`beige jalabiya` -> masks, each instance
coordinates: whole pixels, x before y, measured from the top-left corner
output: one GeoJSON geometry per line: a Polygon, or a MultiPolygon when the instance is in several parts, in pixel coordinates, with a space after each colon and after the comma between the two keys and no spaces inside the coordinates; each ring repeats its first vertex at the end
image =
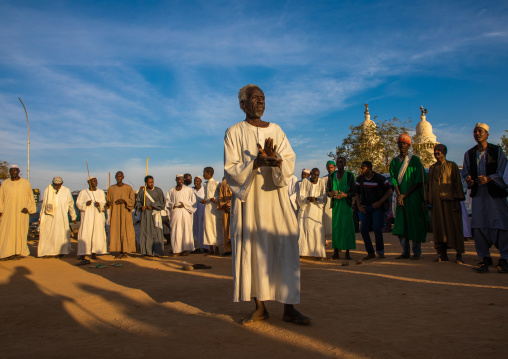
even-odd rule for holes
{"type": "Polygon", "coordinates": [[[129,185],[123,184],[123,186],[112,185],[108,190],[107,198],[111,205],[110,210],[110,252],[120,252],[127,253],[136,251],[135,242],[135,235],[132,217],[132,212],[135,202],[135,197],[133,189],[129,185]],[[127,204],[115,204],[115,201],[120,199],[124,199],[127,204]]]}
{"type": "Polygon", "coordinates": [[[36,212],[36,207],[31,186],[29,182],[22,178],[16,181],[9,179],[4,180],[0,188],[0,212],[2,215],[0,218],[0,258],[6,258],[14,255],[29,256],[29,251],[27,241],[29,222],[29,214],[25,214],[20,211],[25,207],[30,214],[36,212]]]}
{"type": "Polygon", "coordinates": [[[295,155],[286,136],[279,126],[273,123],[265,128],[257,128],[243,121],[231,127],[226,132],[224,141],[225,147],[225,176],[233,194],[230,223],[231,229],[234,288],[234,301],[249,301],[254,297],[261,301],[272,300],[289,304],[297,304],[300,300],[300,269],[297,224],[288,194],[287,186],[294,171],[295,155]],[[254,161],[258,153],[257,143],[264,144],[265,139],[271,137],[277,151],[276,156],[283,160],[281,168],[263,167],[253,170],[254,161]]]}
{"type": "Polygon", "coordinates": [[[204,186],[205,198],[204,220],[204,245],[218,245],[223,243],[222,222],[222,216],[221,211],[216,208],[219,200],[220,184],[217,180],[211,178],[205,182],[204,186]],[[214,203],[209,199],[214,198],[214,203]]]}
{"type": "Polygon", "coordinates": [[[299,252],[300,256],[308,256],[326,258],[325,241],[325,230],[323,224],[323,208],[327,202],[325,182],[318,179],[316,184],[311,183],[310,180],[305,180],[301,183],[297,197],[299,206],[298,220],[299,232],[299,252]],[[310,202],[307,197],[316,197],[316,202],[310,202]]]}

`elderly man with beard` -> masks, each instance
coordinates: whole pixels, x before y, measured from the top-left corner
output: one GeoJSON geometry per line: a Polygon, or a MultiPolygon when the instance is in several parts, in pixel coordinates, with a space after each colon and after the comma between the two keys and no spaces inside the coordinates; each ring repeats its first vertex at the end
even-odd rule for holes
{"type": "Polygon", "coordinates": [[[36,213],[36,207],[32,190],[29,182],[19,176],[20,172],[19,166],[15,165],[11,165],[9,169],[10,178],[4,180],[0,188],[0,260],[17,260],[30,254],[27,243],[27,239],[29,224],[29,214],[36,213]]]}
{"type": "Polygon", "coordinates": [[[473,135],[477,145],[472,148],[465,153],[463,165],[463,176],[471,190],[472,206],[472,225],[476,251],[481,260],[475,270],[481,274],[489,271],[488,267],[494,264],[490,255],[490,248],[493,244],[499,251],[501,256],[497,268],[500,273],[508,273],[508,218],[507,185],[503,180],[503,175],[507,166],[507,158],[501,147],[487,142],[489,134],[489,126],[483,123],[475,124],[473,135]]]}
{"type": "Polygon", "coordinates": [[[284,132],[278,125],[261,120],[265,107],[265,97],[263,92],[257,85],[248,85],[240,89],[238,96],[240,107],[246,115],[246,119],[227,129],[224,140],[224,163],[225,177],[233,194],[231,208],[231,230],[234,289],[234,302],[254,300],[256,308],[247,318],[241,319],[244,325],[256,321],[268,319],[269,315],[263,302],[273,300],[284,303],[283,321],[308,324],[311,320],[295,309],[294,305],[300,303],[300,269],[297,225],[286,187],[290,181],[294,171],[295,155],[284,132]]]}
{"type": "Polygon", "coordinates": [[[63,186],[63,181],[61,177],[54,177],[52,183],[48,186],[44,192],[42,205],[40,215],[40,231],[38,249],[38,257],[62,257],[71,251],[71,246],[70,239],[71,233],[68,214],[70,214],[73,222],[76,223],[76,214],[74,206],[74,200],[70,191],[67,187],[63,186]]]}

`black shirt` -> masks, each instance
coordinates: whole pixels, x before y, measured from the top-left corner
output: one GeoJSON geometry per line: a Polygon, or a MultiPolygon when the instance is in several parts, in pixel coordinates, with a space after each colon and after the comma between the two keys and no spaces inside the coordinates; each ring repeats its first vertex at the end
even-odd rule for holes
{"type": "Polygon", "coordinates": [[[383,176],[373,171],[371,178],[367,179],[363,175],[359,175],[356,180],[356,184],[355,189],[356,193],[359,194],[361,203],[363,205],[371,205],[374,203],[379,201],[391,187],[387,179],[383,176]]]}

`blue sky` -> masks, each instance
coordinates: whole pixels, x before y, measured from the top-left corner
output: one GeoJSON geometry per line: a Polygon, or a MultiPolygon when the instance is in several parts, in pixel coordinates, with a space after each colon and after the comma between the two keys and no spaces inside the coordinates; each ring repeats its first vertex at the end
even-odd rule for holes
{"type": "Polygon", "coordinates": [[[324,169],[329,154],[349,132],[349,125],[363,122],[363,104],[368,102],[371,115],[383,119],[396,117],[418,123],[421,104],[430,111],[427,118],[432,124],[438,141],[449,145],[449,159],[462,163],[463,152],[474,145],[472,130],[475,122],[487,122],[491,127],[490,141],[496,143],[508,127],[506,101],[508,86],[508,3],[504,1],[258,1],[253,3],[220,1],[4,1],[0,2],[0,159],[19,164],[26,178],[26,120],[18,96],[27,106],[31,128],[30,176],[33,187],[44,189],[54,176],[62,176],[66,185],[73,190],[85,187],[87,160],[102,189],[106,187],[108,172],[124,171],[127,181],[140,187],[145,172],[146,156],[150,157],[149,172],[155,176],[156,185],[166,190],[173,186],[175,174],[182,172],[201,174],[203,167],[211,165],[222,178],[224,130],[244,118],[237,101],[237,92],[244,84],[255,83],[264,90],[267,100],[264,120],[280,124],[297,154],[297,176],[303,167],[324,169]]]}

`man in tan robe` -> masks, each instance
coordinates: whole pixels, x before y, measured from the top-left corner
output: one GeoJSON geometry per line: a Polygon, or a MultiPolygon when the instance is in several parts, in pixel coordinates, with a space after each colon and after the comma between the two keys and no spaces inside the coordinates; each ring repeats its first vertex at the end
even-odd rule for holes
{"type": "Polygon", "coordinates": [[[124,176],[122,171],[118,171],[115,176],[117,184],[109,187],[107,197],[107,202],[110,207],[110,252],[116,253],[115,258],[124,258],[128,253],[136,251],[135,240],[135,235],[132,217],[132,213],[135,203],[135,197],[133,189],[128,185],[123,183],[124,176]]]}
{"type": "Polygon", "coordinates": [[[425,195],[425,205],[431,209],[431,214],[433,230],[434,245],[439,257],[434,260],[436,262],[448,261],[447,249],[452,248],[456,250],[456,263],[462,263],[462,253],[464,253],[464,243],[461,208],[460,202],[465,199],[458,166],[453,162],[446,160],[447,148],[444,144],[437,144],[434,149],[434,156],[437,161],[429,169],[429,173],[425,195]]]}
{"type": "Polygon", "coordinates": [[[230,230],[230,213],[232,193],[224,177],[223,179],[220,188],[219,202],[217,208],[222,211],[222,222],[224,242],[224,252],[221,256],[230,256],[232,253],[231,241],[230,230]]]}
{"type": "Polygon", "coordinates": [[[0,214],[1,218],[0,225],[0,260],[7,260],[11,259],[18,260],[22,257],[30,255],[27,243],[27,238],[29,223],[29,214],[36,213],[36,207],[31,186],[29,182],[19,176],[20,171],[18,165],[11,165],[9,171],[11,178],[4,180],[0,189],[0,214]]]}

